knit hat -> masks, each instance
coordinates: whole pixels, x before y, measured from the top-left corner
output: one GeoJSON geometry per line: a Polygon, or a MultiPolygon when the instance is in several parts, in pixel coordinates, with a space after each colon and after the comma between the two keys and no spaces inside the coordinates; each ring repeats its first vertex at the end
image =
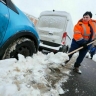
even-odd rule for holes
{"type": "Polygon", "coordinates": [[[88,11],[84,13],[83,16],[84,18],[85,15],[89,15],[91,19],[92,17],[92,13],[89,11],[88,11]]]}

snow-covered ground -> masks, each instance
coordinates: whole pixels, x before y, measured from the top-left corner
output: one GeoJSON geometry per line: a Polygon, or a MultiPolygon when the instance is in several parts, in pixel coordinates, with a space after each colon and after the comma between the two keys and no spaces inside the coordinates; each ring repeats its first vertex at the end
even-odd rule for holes
{"type": "Polygon", "coordinates": [[[69,57],[66,54],[62,53],[58,53],[54,55],[55,54],[51,53],[47,55],[45,55],[40,52],[37,52],[39,53],[33,55],[33,57],[29,57],[25,58],[21,55],[19,53],[19,59],[18,61],[14,58],[3,60],[0,61],[0,92],[0,96],[58,96],[58,94],[63,93],[65,93],[64,92],[61,87],[61,83],[66,81],[68,78],[68,77],[70,70],[63,71],[61,65],[64,65],[64,61],[67,60],[68,60],[69,57]],[[66,74],[65,76],[62,74],[66,74]],[[58,69],[59,67],[60,69],[60,70],[58,69]],[[56,73],[53,72],[57,71],[56,72],[56,73]],[[57,72],[58,71],[60,72],[57,72]]]}
{"type": "MultiPolygon", "coordinates": [[[[70,72],[77,56],[79,54],[77,53],[74,54],[72,59],[70,62],[70,64],[65,65],[65,63],[64,62],[69,59],[68,55],[65,53],[59,52],[56,54],[51,53],[47,54],[47,55],[40,52],[36,53],[38,54],[35,54],[31,57],[26,57],[26,58],[20,54],[18,54],[19,60],[17,60],[14,58],[2,60],[0,60],[0,96],[59,96],[59,94],[63,94],[67,91],[69,91],[65,89],[64,91],[61,87],[62,86],[62,82],[67,82],[69,75],[70,77],[70,72]]],[[[93,59],[96,60],[96,55],[94,55],[93,59]]]]}

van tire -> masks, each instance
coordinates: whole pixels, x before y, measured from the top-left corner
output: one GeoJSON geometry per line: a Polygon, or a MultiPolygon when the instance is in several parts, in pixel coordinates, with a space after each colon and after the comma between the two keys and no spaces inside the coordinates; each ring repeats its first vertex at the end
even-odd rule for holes
{"type": "Polygon", "coordinates": [[[64,45],[59,49],[60,52],[64,52],[67,53],[68,49],[68,47],[64,45]]]}
{"type": "Polygon", "coordinates": [[[10,58],[14,58],[18,59],[18,54],[21,54],[25,56],[25,57],[30,56],[34,55],[32,54],[37,52],[36,51],[35,45],[33,41],[27,38],[23,38],[25,37],[21,38],[20,38],[15,41],[11,44],[9,46],[6,50],[4,55],[3,58],[3,59],[10,58]]]}

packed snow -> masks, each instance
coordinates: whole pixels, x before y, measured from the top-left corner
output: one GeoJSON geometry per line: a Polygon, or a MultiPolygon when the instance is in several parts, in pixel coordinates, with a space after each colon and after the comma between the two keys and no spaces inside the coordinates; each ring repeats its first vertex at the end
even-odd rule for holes
{"type": "MultiPolygon", "coordinates": [[[[65,53],[61,52],[55,53],[57,54],[52,53],[44,54],[40,52],[36,53],[38,54],[35,54],[31,57],[26,57],[26,59],[23,55],[19,54],[18,53],[19,60],[18,60],[14,58],[7,59],[3,60],[0,60],[0,92],[0,96],[59,96],[59,94],[64,94],[67,90],[65,89],[64,91],[62,88],[62,83],[67,82],[68,79],[71,74],[70,74],[72,66],[77,57],[78,53],[75,53],[72,58],[71,63],[72,64],[67,65],[66,66],[64,62],[69,59],[68,55],[65,53]]],[[[93,59],[96,60],[96,55],[94,55],[93,59]]]]}

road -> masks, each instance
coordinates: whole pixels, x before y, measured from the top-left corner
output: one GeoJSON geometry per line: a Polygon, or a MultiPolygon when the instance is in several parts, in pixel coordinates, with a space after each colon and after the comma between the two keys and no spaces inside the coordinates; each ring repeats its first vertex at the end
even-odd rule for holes
{"type": "Polygon", "coordinates": [[[68,90],[65,94],[59,95],[62,96],[96,96],[96,62],[93,61],[93,60],[86,58],[85,58],[82,63],[82,66],[79,68],[82,70],[82,74],[78,74],[73,72],[72,70],[71,75],[66,83],[64,83],[62,89],[63,87],[65,91],[65,89],[68,90]]]}

